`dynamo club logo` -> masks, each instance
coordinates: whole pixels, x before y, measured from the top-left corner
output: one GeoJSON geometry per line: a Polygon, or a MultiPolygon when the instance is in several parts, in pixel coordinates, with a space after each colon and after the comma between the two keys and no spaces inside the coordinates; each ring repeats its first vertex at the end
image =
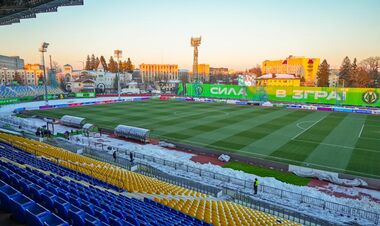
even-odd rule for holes
{"type": "Polygon", "coordinates": [[[195,90],[196,95],[199,96],[203,93],[203,89],[202,86],[198,85],[196,85],[195,90]]]}
{"type": "Polygon", "coordinates": [[[377,102],[379,98],[379,94],[376,92],[371,90],[369,91],[368,91],[364,93],[363,92],[362,99],[363,101],[368,104],[373,104],[377,102]]]}

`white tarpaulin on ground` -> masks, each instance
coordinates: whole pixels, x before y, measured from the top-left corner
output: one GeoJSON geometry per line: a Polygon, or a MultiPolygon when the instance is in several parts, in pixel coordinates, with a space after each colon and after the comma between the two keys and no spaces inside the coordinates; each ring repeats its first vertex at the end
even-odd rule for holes
{"type": "Polygon", "coordinates": [[[360,179],[356,178],[352,180],[344,179],[339,178],[339,174],[334,172],[328,172],[326,171],[309,168],[299,166],[289,165],[289,172],[292,172],[298,176],[307,177],[314,177],[320,179],[318,180],[323,180],[331,182],[337,184],[351,186],[366,186],[367,184],[365,181],[360,179]]]}

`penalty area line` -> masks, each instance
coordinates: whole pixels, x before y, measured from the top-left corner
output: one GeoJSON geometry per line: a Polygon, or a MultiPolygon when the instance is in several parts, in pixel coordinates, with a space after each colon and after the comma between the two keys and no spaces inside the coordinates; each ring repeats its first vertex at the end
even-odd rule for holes
{"type": "Polygon", "coordinates": [[[321,121],[325,118],[327,117],[327,115],[321,118],[317,121],[302,131],[296,135],[292,138],[290,139],[293,140],[295,139],[308,130],[321,121]]]}

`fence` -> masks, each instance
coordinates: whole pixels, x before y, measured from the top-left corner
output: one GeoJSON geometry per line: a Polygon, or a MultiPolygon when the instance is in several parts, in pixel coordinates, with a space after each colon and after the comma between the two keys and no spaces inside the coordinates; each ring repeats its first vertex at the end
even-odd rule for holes
{"type": "MultiPolygon", "coordinates": [[[[259,187],[259,191],[286,202],[289,200],[296,201],[301,204],[305,204],[314,207],[319,208],[337,214],[355,218],[364,219],[376,224],[380,224],[380,213],[373,212],[329,201],[303,194],[285,190],[261,184],[259,187]]],[[[171,168],[178,171],[180,170],[186,173],[191,173],[196,174],[203,178],[209,178],[232,184],[236,187],[252,189],[253,187],[253,181],[240,179],[219,173],[217,173],[195,167],[182,163],[175,162],[160,158],[136,152],[129,150],[112,147],[112,150],[115,150],[119,153],[127,155],[132,151],[135,158],[151,162],[171,168]]],[[[108,150],[111,146],[93,142],[89,140],[81,144],[100,150],[108,150]]],[[[225,187],[224,192],[228,189],[225,187]]],[[[182,180],[186,180],[183,177],[182,180]]],[[[182,183],[186,185],[186,182],[182,183]]]]}

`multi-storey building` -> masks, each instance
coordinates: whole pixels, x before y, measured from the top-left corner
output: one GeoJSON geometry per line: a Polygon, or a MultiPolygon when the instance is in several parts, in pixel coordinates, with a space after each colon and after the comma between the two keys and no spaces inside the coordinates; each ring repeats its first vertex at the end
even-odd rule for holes
{"type": "Polygon", "coordinates": [[[284,60],[267,60],[262,63],[262,74],[291,74],[301,78],[301,80],[304,80],[304,86],[316,86],[316,76],[320,62],[320,58],[312,58],[298,57],[290,56],[284,60]]]}
{"type": "Polygon", "coordinates": [[[256,86],[266,87],[267,86],[272,86],[289,87],[293,87],[300,86],[300,78],[295,77],[297,76],[286,74],[266,74],[261,76],[256,79],[256,86]]]}
{"type": "Polygon", "coordinates": [[[210,79],[210,68],[209,64],[198,64],[198,75],[196,75],[192,72],[194,71],[190,71],[186,74],[188,74],[188,78],[189,82],[193,82],[196,81],[197,77],[200,81],[204,82],[206,81],[207,83],[210,79]]]}
{"type": "Polygon", "coordinates": [[[178,80],[178,65],[176,64],[140,64],[139,69],[140,67],[140,73],[142,81],[143,82],[154,82],[164,80],[166,81],[171,80],[178,80]]]}
{"type": "Polygon", "coordinates": [[[22,59],[18,56],[6,56],[0,55],[0,68],[4,68],[16,70],[17,69],[23,69],[24,67],[24,60],[22,59]]]}
{"type": "MultiPolygon", "coordinates": [[[[105,71],[101,63],[96,70],[74,70],[72,66],[68,64],[63,66],[63,71],[56,76],[65,83],[66,90],[76,92],[82,91],[97,90],[100,92],[110,91],[115,89],[116,87],[115,81],[117,74],[105,71]]],[[[120,82],[121,86],[132,80],[132,73],[120,73],[120,82]]]]}
{"type": "Polygon", "coordinates": [[[25,64],[25,69],[16,69],[0,68],[0,84],[4,85],[8,85],[13,84],[15,80],[23,85],[38,85],[39,77],[40,79],[43,75],[43,70],[40,69],[40,65],[36,64],[27,64],[26,66],[25,64]]]}

